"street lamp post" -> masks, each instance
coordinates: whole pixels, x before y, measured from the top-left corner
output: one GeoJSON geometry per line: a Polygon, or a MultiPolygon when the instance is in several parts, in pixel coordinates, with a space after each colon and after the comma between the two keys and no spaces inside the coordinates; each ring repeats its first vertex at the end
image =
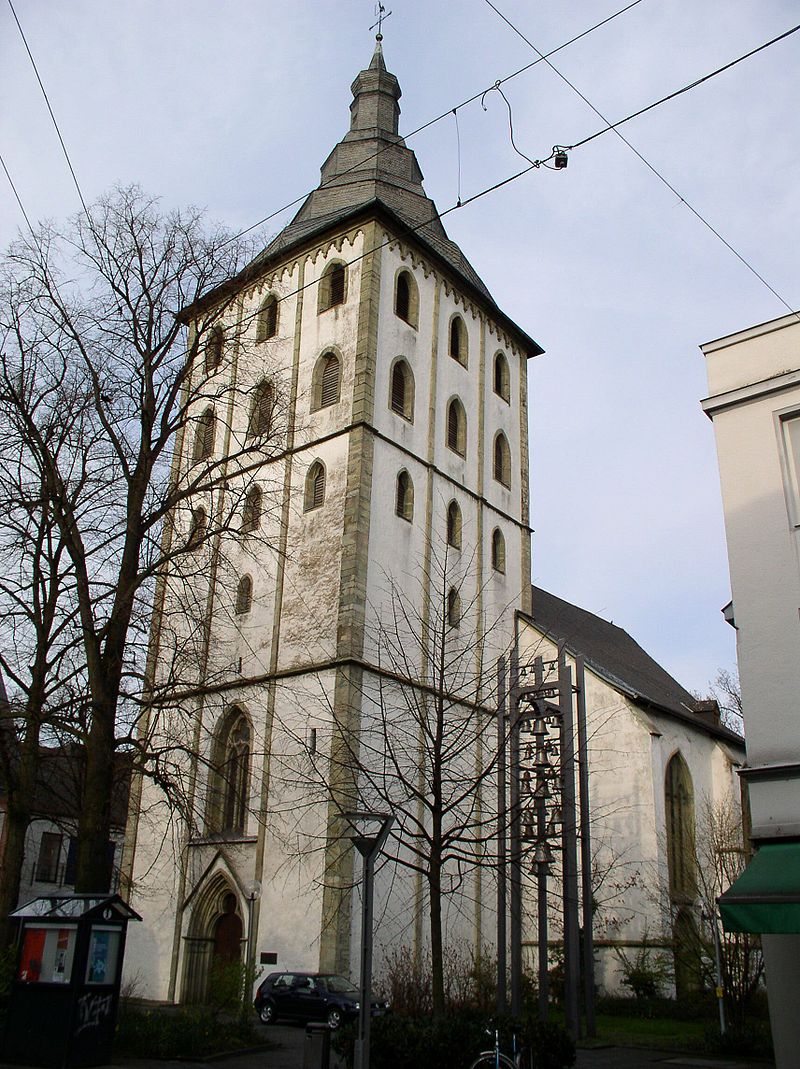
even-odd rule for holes
{"type": "Polygon", "coordinates": [[[350,837],[363,859],[360,995],[358,1036],[354,1051],[354,1069],[369,1069],[370,1055],[371,985],[373,938],[373,886],[375,861],[385,843],[394,820],[394,816],[366,811],[344,813],[345,818],[356,831],[350,837]],[[380,822],[380,828],[376,835],[368,835],[357,831],[357,825],[374,824],[380,822]]]}

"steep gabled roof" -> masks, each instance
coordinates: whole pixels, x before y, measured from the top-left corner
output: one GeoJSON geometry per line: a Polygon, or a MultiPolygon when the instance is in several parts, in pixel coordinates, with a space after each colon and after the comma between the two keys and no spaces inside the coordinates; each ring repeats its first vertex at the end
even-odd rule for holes
{"type": "Polygon", "coordinates": [[[532,591],[532,619],[537,628],[556,642],[564,642],[571,653],[583,655],[588,667],[631,700],[691,724],[700,730],[740,747],[744,746],[744,740],[734,732],[716,723],[697,709],[698,701],[661,666],[623,629],[534,585],[532,591]]]}

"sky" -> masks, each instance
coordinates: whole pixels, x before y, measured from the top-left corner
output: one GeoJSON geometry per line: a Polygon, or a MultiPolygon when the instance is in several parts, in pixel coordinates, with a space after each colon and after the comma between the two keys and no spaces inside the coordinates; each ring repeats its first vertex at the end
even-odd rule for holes
{"type": "MultiPolygon", "coordinates": [[[[704,692],[719,668],[735,667],[734,635],[719,613],[730,593],[713,428],[698,404],[707,391],[700,344],[785,314],[788,309],[693,213],[693,208],[794,308],[800,307],[800,261],[798,257],[800,40],[800,32],[620,128],[640,156],[610,131],[571,151],[566,170],[537,169],[445,217],[444,222],[499,304],[546,352],[529,366],[533,582],[623,627],[687,688],[704,692]]],[[[87,202],[117,184],[138,183],[168,207],[194,204],[235,231],[250,226],[318,185],[320,164],[349,127],[350,84],[374,50],[374,0],[228,0],[39,0],[14,3],[87,202]]],[[[634,6],[549,59],[566,80],[543,62],[505,83],[517,148],[534,159],[547,157],[555,145],[573,145],[606,126],[585,100],[614,123],[797,25],[798,5],[787,0],[641,0],[634,6]]],[[[403,135],[442,113],[447,117],[407,141],[421,163],[427,193],[442,211],[526,167],[510,143],[507,105],[495,91],[452,114],[452,108],[537,58],[533,51],[484,0],[388,0],[383,45],[387,66],[400,80],[403,135]]],[[[8,2],[0,5],[0,150],[30,219],[66,220],[81,204],[8,2]]],[[[492,2],[543,53],[556,48],[624,7],[625,0],[532,4],[519,0],[492,2]]],[[[0,174],[0,248],[6,248],[24,222],[4,174],[0,174]]],[[[290,221],[291,209],[265,223],[269,235],[290,221]]]]}

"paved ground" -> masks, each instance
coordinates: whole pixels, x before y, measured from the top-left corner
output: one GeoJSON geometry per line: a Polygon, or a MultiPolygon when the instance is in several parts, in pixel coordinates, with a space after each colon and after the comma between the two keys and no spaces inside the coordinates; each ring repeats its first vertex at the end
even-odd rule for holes
{"type": "MultiPolygon", "coordinates": [[[[129,1060],[116,1062],[106,1069],[189,1069],[193,1066],[216,1067],[220,1069],[304,1069],[305,1027],[301,1025],[275,1025],[263,1030],[264,1037],[275,1044],[275,1048],[267,1051],[256,1051],[207,1062],[129,1060]]],[[[713,1059],[662,1051],[615,1047],[603,1047],[590,1050],[578,1050],[576,1069],[650,1069],[657,1065],[662,1069],[766,1069],[765,1063],[738,1059],[713,1059]]],[[[18,1069],[1,1062],[0,1069],[18,1069]]],[[[337,1069],[332,1058],[331,1069],[337,1069]]]]}

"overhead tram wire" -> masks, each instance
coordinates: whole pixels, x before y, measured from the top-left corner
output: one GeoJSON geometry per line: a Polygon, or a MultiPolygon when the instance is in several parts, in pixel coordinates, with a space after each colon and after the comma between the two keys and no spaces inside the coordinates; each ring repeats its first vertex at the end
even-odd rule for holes
{"type": "Polygon", "coordinates": [[[44,98],[52,121],[54,126],[66,161],[85,214],[89,217],[88,209],[67,149],[47,93],[42,81],[39,71],[25,35],[11,0],[7,0],[10,9],[17,26],[44,98]]]}
{"type": "MultiPolygon", "coordinates": [[[[631,0],[631,2],[550,51],[545,55],[494,82],[489,88],[504,84],[533,68],[545,59],[565,49],[640,4],[644,0],[631,0]]],[[[11,0],[7,0],[24,43],[49,111],[71,174],[84,210],[88,217],[87,207],[64,141],[33,57],[11,0]]],[[[314,190],[309,190],[269,214],[253,224],[231,236],[226,245],[244,236],[265,223],[305,200],[314,190]]],[[[404,141],[424,131],[438,122],[485,95],[488,89],[476,93],[455,106],[427,121],[404,136],[404,141]]],[[[379,149],[357,166],[376,158],[391,146],[387,146],[379,149]]],[[[341,173],[346,174],[355,169],[355,164],[341,173]]],[[[30,222],[26,217],[29,228],[33,231],[30,222]]]]}
{"type": "Polygon", "coordinates": [[[548,54],[544,54],[489,0],[485,0],[486,4],[507,24],[588,107],[607,125],[593,134],[565,148],[571,151],[583,146],[610,131],[614,132],[640,160],[739,261],[748,269],[790,313],[800,319],[800,314],[740,252],[722,235],[618,129],[622,125],[687,92],[792,35],[800,29],[800,24],[797,25],[698,79],[613,123],[560,71],[549,61],[548,54]]]}
{"type": "MultiPolygon", "coordinates": [[[[631,2],[595,24],[556,47],[544,55],[492,83],[487,89],[479,91],[461,102],[432,118],[403,136],[404,141],[408,140],[451,115],[455,115],[458,110],[483,97],[486,92],[515,78],[531,69],[547,59],[570,46],[645,1],[633,0],[631,2]]],[[[314,190],[309,190],[233,236],[228,241],[234,241],[305,200],[314,190]]],[[[345,174],[375,159],[392,146],[388,145],[379,149],[358,164],[344,170],[341,174],[345,174]]]]}
{"type": "Polygon", "coordinates": [[[28,227],[33,237],[36,238],[34,230],[17,189],[4,160],[0,153],[0,163],[15,197],[18,205],[28,227]]]}
{"type": "MultiPolygon", "coordinates": [[[[614,123],[610,123],[601,113],[597,112],[606,125],[595,133],[567,147],[571,149],[579,147],[609,132],[615,132],[628,144],[627,140],[616,129],[637,116],[679,96],[691,89],[707,81],[747,58],[799,30],[798,26],[720,68],[719,68],[614,123]]],[[[413,234],[427,226],[436,219],[441,219],[453,212],[468,205],[534,171],[547,164],[555,156],[555,147],[548,157],[535,160],[528,166],[435,214],[423,222],[408,228],[408,232],[413,234]]],[[[800,314],[779,295],[773,288],[674,188],[638,151],[634,146],[630,145],[631,149],[653,172],[703,223],[711,232],[715,234],[791,313],[800,319],[800,314]]],[[[367,256],[386,247],[395,239],[391,238],[360,254],[349,261],[344,261],[344,266],[349,267],[359,262],[367,256]]],[[[315,279],[283,295],[281,300],[294,296],[317,283],[315,279]]],[[[247,323],[259,314],[258,309],[243,318],[242,323],[247,323]]]]}

